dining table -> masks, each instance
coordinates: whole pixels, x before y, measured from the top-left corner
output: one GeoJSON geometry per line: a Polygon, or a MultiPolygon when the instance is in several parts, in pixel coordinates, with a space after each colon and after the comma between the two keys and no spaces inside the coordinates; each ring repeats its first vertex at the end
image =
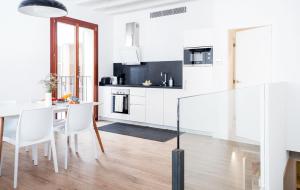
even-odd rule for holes
{"type": "MultiPolygon", "coordinates": [[[[2,155],[3,138],[5,123],[5,118],[8,117],[16,117],[20,115],[23,109],[33,109],[38,108],[49,107],[43,102],[38,102],[34,103],[13,104],[2,106],[0,108],[0,159],[2,155]]],[[[56,115],[60,113],[67,113],[69,104],[67,103],[57,103],[56,105],[52,105],[53,113],[54,114],[56,115]]],[[[96,123],[96,119],[94,115],[93,117],[93,127],[100,147],[102,152],[104,153],[104,148],[98,128],[96,123]]],[[[100,102],[93,102],[94,107],[101,105],[100,102]]]]}

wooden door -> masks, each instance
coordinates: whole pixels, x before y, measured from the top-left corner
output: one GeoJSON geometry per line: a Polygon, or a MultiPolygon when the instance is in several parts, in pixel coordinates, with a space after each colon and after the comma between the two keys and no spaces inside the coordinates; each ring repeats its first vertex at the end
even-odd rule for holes
{"type": "MultiPolygon", "coordinates": [[[[84,101],[98,101],[98,25],[79,20],[66,17],[60,18],[52,18],[50,21],[51,26],[50,73],[58,75],[59,84],[58,89],[53,94],[54,97],[58,98],[67,93],[72,93],[72,95],[77,97],[84,101]],[[89,70],[86,68],[87,62],[90,66],[89,70]],[[90,76],[84,76],[87,72],[90,76]],[[88,34],[91,37],[87,37],[88,34]],[[90,57],[87,60],[86,57],[90,57]]],[[[95,107],[95,116],[98,116],[98,111],[95,107]]]]}

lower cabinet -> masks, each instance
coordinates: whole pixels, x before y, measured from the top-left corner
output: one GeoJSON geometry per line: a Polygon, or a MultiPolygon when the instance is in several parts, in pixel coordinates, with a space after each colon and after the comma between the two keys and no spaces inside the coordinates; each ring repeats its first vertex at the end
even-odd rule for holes
{"type": "Polygon", "coordinates": [[[163,89],[152,89],[148,88],[150,89],[146,89],[146,123],[154,124],[159,125],[163,125],[163,123],[164,109],[163,111],[164,104],[163,89]]]}
{"type": "Polygon", "coordinates": [[[165,126],[176,127],[177,125],[177,106],[178,98],[183,94],[183,90],[171,89],[164,89],[164,124],[165,126]]]}
{"type": "Polygon", "coordinates": [[[130,105],[130,119],[131,121],[140,122],[145,122],[145,105],[130,105]]]}
{"type": "Polygon", "coordinates": [[[123,120],[127,120],[135,122],[147,123],[157,125],[163,125],[171,127],[177,127],[177,99],[183,94],[183,90],[176,89],[172,89],[138,88],[130,88],[129,115],[123,114],[112,113],[112,97],[111,92],[113,87],[100,87],[99,92],[101,105],[99,109],[100,116],[107,118],[118,119],[123,120]]]}
{"type": "Polygon", "coordinates": [[[129,115],[130,121],[139,122],[145,122],[146,113],[145,98],[145,89],[143,88],[139,89],[131,89],[130,92],[130,101],[129,115]]]}

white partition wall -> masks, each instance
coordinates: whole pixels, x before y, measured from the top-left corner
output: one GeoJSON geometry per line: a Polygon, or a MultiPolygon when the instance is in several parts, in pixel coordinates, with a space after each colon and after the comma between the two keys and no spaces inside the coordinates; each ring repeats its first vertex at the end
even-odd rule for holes
{"type": "Polygon", "coordinates": [[[265,137],[264,133],[265,125],[265,108],[266,104],[265,91],[265,85],[258,85],[239,89],[185,97],[179,99],[179,115],[180,129],[183,133],[180,138],[180,148],[185,151],[185,185],[186,189],[244,189],[255,190],[263,187],[265,174],[264,170],[265,150],[265,137]]]}
{"type": "Polygon", "coordinates": [[[240,188],[253,189],[258,188],[268,190],[282,190],[286,164],[288,160],[288,151],[293,151],[300,152],[300,116],[300,84],[289,84],[286,82],[280,82],[243,88],[230,91],[226,91],[195,96],[185,97],[180,99],[180,130],[185,133],[181,135],[181,148],[185,150],[185,154],[186,166],[185,170],[187,176],[185,183],[190,189],[197,188],[205,188],[203,179],[211,180],[216,188],[222,188],[218,184],[232,183],[235,188],[240,188]],[[213,173],[217,171],[214,164],[218,164],[220,175],[227,173],[231,178],[211,179],[207,176],[206,169],[213,173]],[[252,173],[257,175],[251,175],[247,174],[247,170],[241,168],[250,166],[248,164],[252,165],[252,173]],[[253,181],[257,180],[258,186],[249,183],[250,178],[253,181]],[[233,177],[234,181],[230,181],[233,177]]]}

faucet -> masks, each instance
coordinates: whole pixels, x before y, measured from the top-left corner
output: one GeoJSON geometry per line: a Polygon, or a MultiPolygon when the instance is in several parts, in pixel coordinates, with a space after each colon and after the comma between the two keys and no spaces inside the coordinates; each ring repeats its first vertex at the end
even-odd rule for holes
{"type": "Polygon", "coordinates": [[[167,73],[165,72],[161,72],[162,82],[162,86],[167,86],[167,73]]]}

